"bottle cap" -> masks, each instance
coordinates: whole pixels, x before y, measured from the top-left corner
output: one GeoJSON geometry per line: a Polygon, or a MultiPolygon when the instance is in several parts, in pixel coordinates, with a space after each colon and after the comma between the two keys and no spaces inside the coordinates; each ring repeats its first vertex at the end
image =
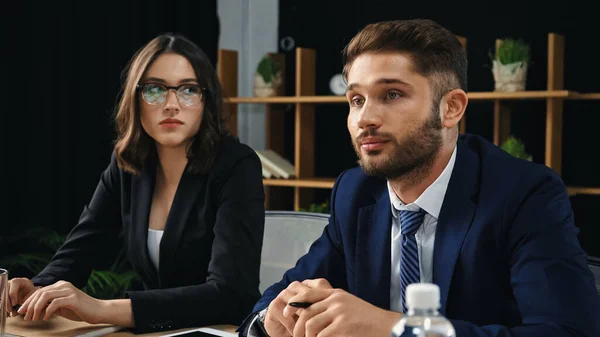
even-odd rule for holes
{"type": "Polygon", "coordinates": [[[440,306],[440,292],[439,288],[436,284],[428,283],[416,283],[412,284],[409,284],[406,289],[406,304],[408,308],[415,309],[438,309],[440,306]]]}

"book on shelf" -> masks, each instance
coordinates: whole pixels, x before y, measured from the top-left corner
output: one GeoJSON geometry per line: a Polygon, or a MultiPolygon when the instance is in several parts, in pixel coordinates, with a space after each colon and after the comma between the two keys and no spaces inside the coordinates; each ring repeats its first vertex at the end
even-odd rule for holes
{"type": "Polygon", "coordinates": [[[268,150],[260,150],[256,151],[261,161],[262,167],[263,177],[268,179],[271,178],[280,178],[287,179],[295,176],[295,168],[290,162],[274,151],[266,149],[268,150]]]}

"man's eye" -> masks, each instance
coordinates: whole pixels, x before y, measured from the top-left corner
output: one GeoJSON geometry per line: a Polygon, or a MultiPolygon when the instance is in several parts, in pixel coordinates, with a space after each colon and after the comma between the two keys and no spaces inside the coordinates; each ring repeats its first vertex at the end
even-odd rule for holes
{"type": "Polygon", "coordinates": [[[388,92],[387,94],[387,98],[390,99],[397,99],[401,97],[401,94],[397,92],[388,92]]]}

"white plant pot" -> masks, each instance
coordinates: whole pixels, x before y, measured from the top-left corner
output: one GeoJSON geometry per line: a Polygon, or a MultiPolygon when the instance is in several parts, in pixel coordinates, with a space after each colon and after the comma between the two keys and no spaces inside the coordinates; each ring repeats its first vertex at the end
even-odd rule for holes
{"type": "Polygon", "coordinates": [[[525,90],[525,85],[527,73],[527,63],[519,62],[508,64],[502,64],[494,59],[492,69],[495,82],[495,91],[510,92],[521,91],[525,90]]]}
{"type": "Polygon", "coordinates": [[[257,73],[254,76],[254,95],[257,97],[269,97],[276,96],[280,94],[280,90],[282,83],[282,79],[280,74],[274,77],[270,83],[265,83],[261,75],[257,73]]]}

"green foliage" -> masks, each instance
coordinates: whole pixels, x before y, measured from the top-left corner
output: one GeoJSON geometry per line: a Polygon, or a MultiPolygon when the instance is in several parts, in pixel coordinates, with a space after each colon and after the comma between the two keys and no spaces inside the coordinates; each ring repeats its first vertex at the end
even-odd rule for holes
{"type": "Polygon", "coordinates": [[[8,236],[0,236],[0,266],[9,270],[18,270],[24,273],[34,275],[40,272],[50,260],[54,253],[65,239],[65,236],[59,234],[51,230],[39,227],[27,230],[8,236]],[[20,253],[13,253],[18,251],[20,253]]]}
{"type": "Polygon", "coordinates": [[[258,65],[257,69],[257,73],[261,75],[265,83],[271,83],[274,78],[279,74],[280,70],[278,66],[274,61],[269,55],[265,55],[261,60],[258,65]]]}
{"type": "Polygon", "coordinates": [[[516,39],[508,38],[501,41],[497,48],[496,55],[490,55],[491,59],[499,62],[502,64],[510,64],[519,62],[523,62],[523,64],[527,64],[529,62],[530,52],[530,46],[521,39],[516,39]]]}
{"type": "Polygon", "coordinates": [[[513,136],[509,136],[506,141],[502,144],[501,148],[505,151],[514,156],[522,159],[531,160],[531,155],[527,153],[525,149],[525,145],[520,140],[513,136]]]}
{"type": "MultiPolygon", "coordinates": [[[[40,227],[25,231],[9,236],[0,236],[0,266],[9,270],[10,275],[17,275],[30,278],[38,274],[50,262],[53,255],[64,242],[66,235],[61,235],[50,229],[40,227]]],[[[121,251],[110,267],[105,270],[92,270],[87,283],[82,290],[94,298],[106,299],[123,297],[126,290],[131,289],[134,283],[138,281],[138,276],[129,266],[124,251],[121,251]]]]}
{"type": "Polygon", "coordinates": [[[26,270],[31,274],[34,275],[40,272],[47,264],[50,260],[52,256],[51,254],[43,253],[19,253],[21,254],[9,255],[3,256],[0,260],[0,266],[8,270],[14,270],[18,268],[22,268],[26,270]]]}
{"type": "Polygon", "coordinates": [[[328,201],[318,204],[312,204],[307,208],[300,208],[300,211],[310,212],[317,213],[326,213],[328,214],[330,212],[329,207],[329,202],[328,201]]]}
{"type": "Polygon", "coordinates": [[[134,282],[137,281],[137,274],[131,270],[119,273],[111,270],[93,270],[86,285],[82,290],[91,296],[102,299],[120,298],[124,296],[126,290],[131,289],[134,282]]]}

